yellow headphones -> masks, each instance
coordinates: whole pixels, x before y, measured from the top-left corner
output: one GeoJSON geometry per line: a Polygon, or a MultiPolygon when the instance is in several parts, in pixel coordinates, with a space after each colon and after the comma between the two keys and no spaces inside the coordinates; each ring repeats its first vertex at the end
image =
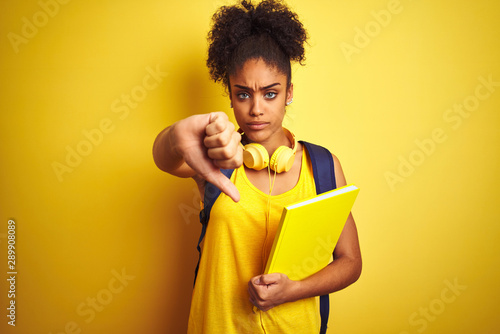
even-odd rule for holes
{"type": "Polygon", "coordinates": [[[285,146],[278,147],[269,160],[268,151],[261,144],[255,143],[251,143],[244,145],[243,159],[246,167],[253,169],[260,170],[269,166],[271,170],[280,173],[289,171],[293,165],[297,147],[295,137],[287,128],[283,128],[287,137],[292,144],[292,148],[285,146]]]}

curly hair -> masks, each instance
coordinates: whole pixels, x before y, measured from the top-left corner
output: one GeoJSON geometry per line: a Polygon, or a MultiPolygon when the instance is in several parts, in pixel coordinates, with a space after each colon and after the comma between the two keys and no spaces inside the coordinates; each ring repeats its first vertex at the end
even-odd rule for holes
{"type": "Polygon", "coordinates": [[[268,65],[273,66],[287,76],[287,86],[291,84],[291,61],[295,61],[303,65],[305,58],[304,44],[308,37],[306,32],[296,13],[292,12],[281,0],[264,0],[255,7],[248,0],[243,0],[237,5],[220,7],[214,14],[212,18],[212,26],[207,38],[209,43],[207,64],[211,78],[216,82],[222,82],[230,92],[229,76],[234,74],[248,59],[263,59],[268,65]]]}

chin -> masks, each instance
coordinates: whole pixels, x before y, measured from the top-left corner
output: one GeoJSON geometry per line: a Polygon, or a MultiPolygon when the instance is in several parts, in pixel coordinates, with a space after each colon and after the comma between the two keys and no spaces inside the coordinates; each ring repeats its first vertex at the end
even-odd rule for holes
{"type": "Polygon", "coordinates": [[[259,142],[264,142],[270,138],[271,134],[271,133],[270,129],[265,129],[261,130],[250,130],[247,132],[245,132],[246,137],[251,141],[254,142],[261,143],[259,142]]]}

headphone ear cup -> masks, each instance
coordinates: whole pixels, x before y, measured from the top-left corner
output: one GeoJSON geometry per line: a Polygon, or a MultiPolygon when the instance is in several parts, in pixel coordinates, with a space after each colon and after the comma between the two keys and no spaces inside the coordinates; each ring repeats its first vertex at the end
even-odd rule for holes
{"type": "Polygon", "coordinates": [[[251,143],[244,146],[244,150],[243,155],[244,164],[249,168],[257,170],[260,170],[267,167],[269,163],[269,156],[266,149],[262,145],[255,143],[251,143]]]}
{"type": "Polygon", "coordinates": [[[284,146],[280,146],[273,154],[271,158],[270,164],[270,168],[278,173],[287,172],[291,169],[295,159],[295,152],[291,148],[284,146]]]}

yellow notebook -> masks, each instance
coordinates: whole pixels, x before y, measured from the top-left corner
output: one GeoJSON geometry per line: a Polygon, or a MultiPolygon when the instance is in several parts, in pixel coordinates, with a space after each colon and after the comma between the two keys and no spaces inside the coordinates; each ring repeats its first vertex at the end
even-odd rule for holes
{"type": "Polygon", "coordinates": [[[301,280],[317,272],[328,264],[352,207],[359,191],[355,185],[348,185],[287,206],[283,210],[281,219],[267,263],[264,273],[283,273],[293,280],[301,280]]]}

